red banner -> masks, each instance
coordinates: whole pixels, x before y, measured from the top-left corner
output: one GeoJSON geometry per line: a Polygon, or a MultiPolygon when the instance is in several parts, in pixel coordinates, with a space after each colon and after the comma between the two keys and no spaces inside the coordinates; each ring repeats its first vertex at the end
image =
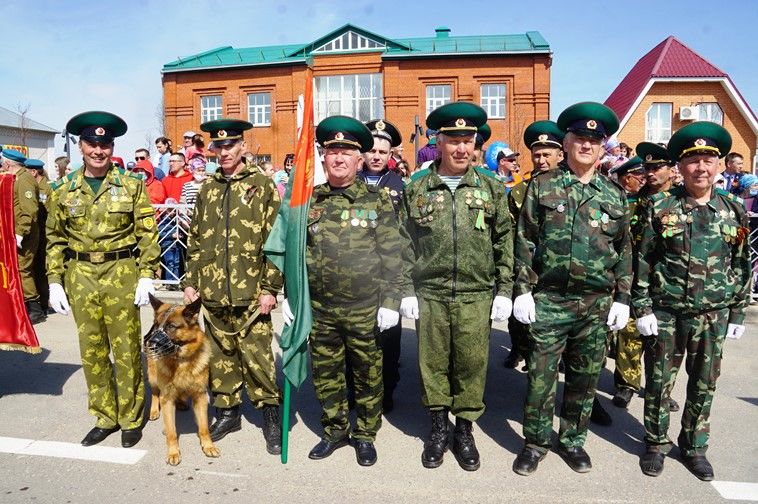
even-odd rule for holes
{"type": "Polygon", "coordinates": [[[38,354],[41,350],[36,335],[27,313],[24,303],[24,296],[18,268],[18,255],[15,237],[13,201],[14,197],[13,187],[15,176],[7,173],[1,173],[0,178],[0,350],[19,350],[38,354]]]}

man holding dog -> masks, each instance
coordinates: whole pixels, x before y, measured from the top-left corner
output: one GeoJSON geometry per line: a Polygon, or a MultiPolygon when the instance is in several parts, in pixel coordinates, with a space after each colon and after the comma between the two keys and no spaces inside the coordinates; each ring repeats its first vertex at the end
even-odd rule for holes
{"type": "Polygon", "coordinates": [[[97,417],[96,425],[81,442],[85,446],[97,444],[117,430],[122,429],[122,447],[132,447],[140,440],[145,396],[142,363],[139,306],[147,304],[160,252],[153,210],[148,199],[144,182],[138,177],[116,167],[111,161],[115,138],[126,133],[127,125],[121,118],[107,112],[80,113],[67,123],[65,131],[78,136],[84,167],[53,183],[47,223],[47,266],[51,307],[60,314],[72,312],[78,328],[83,371],[87,382],[90,413],[97,417]]]}
{"type": "Polygon", "coordinates": [[[190,302],[202,297],[203,312],[212,347],[210,367],[210,386],[216,410],[216,419],[210,429],[212,441],[218,441],[228,434],[241,429],[242,386],[246,385],[249,398],[255,407],[263,410],[264,423],[263,432],[268,453],[281,454],[281,429],[278,410],[280,394],[275,377],[275,363],[272,348],[273,331],[270,314],[276,303],[276,295],[283,283],[281,272],[263,255],[263,246],[273,226],[281,200],[273,181],[242,158],[247,148],[242,134],[253,126],[249,122],[232,119],[220,119],[201,124],[201,129],[210,134],[220,166],[213,178],[205,182],[197,196],[195,210],[189,230],[186,272],[183,282],[185,301],[190,302]]]}

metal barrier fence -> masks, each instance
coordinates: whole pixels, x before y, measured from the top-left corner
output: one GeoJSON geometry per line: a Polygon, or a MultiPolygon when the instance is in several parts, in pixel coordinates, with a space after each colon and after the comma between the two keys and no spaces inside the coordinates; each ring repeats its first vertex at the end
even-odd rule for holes
{"type": "Polygon", "coordinates": [[[155,281],[155,285],[178,286],[185,274],[184,264],[186,259],[187,243],[189,224],[193,211],[194,206],[187,204],[160,204],[152,205],[156,212],[156,220],[161,251],[160,260],[161,278],[155,281]]]}

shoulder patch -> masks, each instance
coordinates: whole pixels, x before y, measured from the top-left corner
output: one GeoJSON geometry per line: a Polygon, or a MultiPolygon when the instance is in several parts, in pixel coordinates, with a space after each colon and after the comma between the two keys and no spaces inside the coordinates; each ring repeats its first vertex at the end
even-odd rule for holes
{"type": "Polygon", "coordinates": [[[496,175],[491,170],[483,168],[479,166],[478,166],[474,168],[476,172],[484,176],[489,177],[495,179],[497,179],[496,175]]]}
{"type": "Polygon", "coordinates": [[[734,203],[744,204],[744,200],[743,199],[724,189],[720,188],[716,188],[716,193],[726,198],[731,201],[736,202],[734,203]]]}
{"type": "Polygon", "coordinates": [[[50,186],[53,190],[57,190],[60,187],[73,180],[73,177],[76,172],[77,171],[74,171],[66,175],[51,183],[50,186]]]}

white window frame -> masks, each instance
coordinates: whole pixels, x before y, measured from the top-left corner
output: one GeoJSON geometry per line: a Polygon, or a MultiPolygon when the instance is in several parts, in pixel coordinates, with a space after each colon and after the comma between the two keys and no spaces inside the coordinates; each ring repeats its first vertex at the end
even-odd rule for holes
{"type": "Polygon", "coordinates": [[[645,137],[646,141],[656,143],[666,143],[671,139],[672,128],[673,104],[669,102],[653,102],[650,106],[645,115],[645,137]],[[668,110],[668,117],[666,117],[666,107],[668,110]]]}
{"type": "Polygon", "coordinates": [[[248,94],[248,121],[255,126],[271,126],[271,92],[257,92],[248,94]]]}
{"type": "Polygon", "coordinates": [[[223,115],[223,106],[222,95],[205,95],[200,97],[201,123],[213,120],[220,119],[223,115]]]}
{"type": "Polygon", "coordinates": [[[506,99],[507,89],[505,83],[487,83],[480,86],[480,105],[487,113],[488,119],[502,119],[506,117],[507,110],[506,107],[506,99]]]}
{"type": "Polygon", "coordinates": [[[353,51],[371,49],[380,49],[385,47],[385,44],[381,43],[350,30],[324,44],[312,52],[336,52],[353,51]]]}
{"type": "Polygon", "coordinates": [[[709,121],[723,126],[723,121],[724,115],[723,110],[717,102],[702,102],[698,104],[698,121],[709,121]]]}
{"type": "Polygon", "coordinates": [[[452,101],[452,84],[430,84],[426,86],[426,114],[427,116],[435,109],[443,105],[452,101]]]}
{"type": "Polygon", "coordinates": [[[330,115],[346,115],[365,122],[375,119],[384,119],[383,86],[383,76],[380,72],[370,74],[356,74],[319,76],[314,78],[315,97],[314,102],[314,115],[317,123],[330,115]],[[369,96],[360,96],[360,84],[367,76],[369,80],[369,96]],[[362,104],[364,108],[368,102],[368,113],[361,114],[362,104]]]}

